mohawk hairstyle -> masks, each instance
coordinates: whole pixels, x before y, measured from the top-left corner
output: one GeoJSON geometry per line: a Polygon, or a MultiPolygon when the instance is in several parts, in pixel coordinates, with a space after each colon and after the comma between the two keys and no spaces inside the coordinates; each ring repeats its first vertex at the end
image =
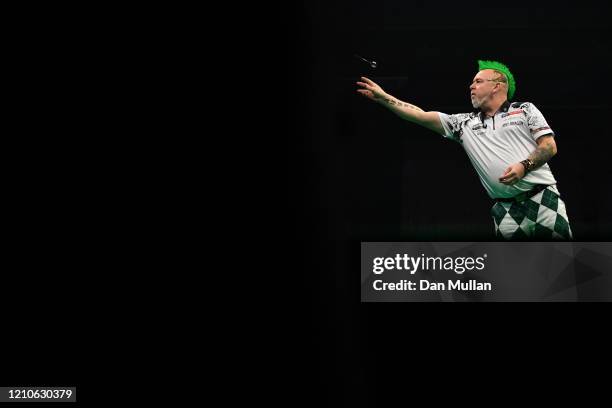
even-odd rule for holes
{"type": "Polygon", "coordinates": [[[504,74],[508,81],[508,100],[511,100],[513,98],[516,88],[516,83],[513,75],[510,71],[508,67],[504,64],[497,61],[478,60],[478,65],[479,71],[486,69],[491,69],[504,74]]]}

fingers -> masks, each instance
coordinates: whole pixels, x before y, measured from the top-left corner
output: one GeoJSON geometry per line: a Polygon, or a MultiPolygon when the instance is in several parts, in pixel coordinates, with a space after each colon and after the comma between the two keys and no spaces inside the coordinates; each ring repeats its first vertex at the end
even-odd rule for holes
{"type": "Polygon", "coordinates": [[[363,87],[367,89],[370,89],[370,85],[367,84],[362,82],[356,82],[356,84],[363,87]]]}
{"type": "Polygon", "coordinates": [[[366,77],[361,77],[361,79],[368,83],[370,85],[375,85],[375,83],[373,81],[366,77]]]}
{"type": "Polygon", "coordinates": [[[503,176],[499,178],[499,180],[500,182],[505,184],[509,182],[515,178],[516,174],[514,173],[509,173],[509,175],[506,171],[503,176]]]}
{"type": "Polygon", "coordinates": [[[373,94],[370,91],[366,90],[359,89],[356,91],[366,97],[370,98],[371,99],[373,98],[373,94]]]}
{"type": "Polygon", "coordinates": [[[502,175],[499,179],[500,182],[505,184],[509,183],[507,182],[516,175],[513,171],[512,173],[512,166],[509,166],[504,172],[502,175]]]}
{"type": "Polygon", "coordinates": [[[507,185],[511,185],[516,184],[519,180],[519,178],[514,174],[513,174],[503,178],[505,177],[503,177],[499,179],[500,183],[507,185]]]}

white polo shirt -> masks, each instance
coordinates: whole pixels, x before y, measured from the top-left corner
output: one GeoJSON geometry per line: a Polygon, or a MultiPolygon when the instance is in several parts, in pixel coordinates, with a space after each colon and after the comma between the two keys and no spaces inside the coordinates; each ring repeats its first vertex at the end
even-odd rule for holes
{"type": "Polygon", "coordinates": [[[548,163],[529,173],[515,185],[505,185],[498,181],[508,166],[526,159],[537,147],[537,139],[544,135],[554,135],[540,111],[530,102],[514,102],[510,104],[507,100],[492,118],[486,116],[481,112],[463,113],[450,115],[438,112],[445,133],[444,137],[457,141],[462,145],[477,172],[484,187],[491,198],[507,198],[516,196],[522,192],[531,190],[535,184],[551,185],[556,183],[548,163]]]}

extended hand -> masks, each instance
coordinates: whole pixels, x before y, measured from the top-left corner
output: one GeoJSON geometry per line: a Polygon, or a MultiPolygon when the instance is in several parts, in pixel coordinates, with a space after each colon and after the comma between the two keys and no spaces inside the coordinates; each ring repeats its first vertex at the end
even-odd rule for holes
{"type": "Polygon", "coordinates": [[[366,89],[358,89],[357,92],[370,99],[374,101],[379,101],[383,99],[386,95],[383,89],[377,84],[371,80],[365,77],[360,78],[365,82],[356,82],[356,84],[366,89]]]}
{"type": "Polygon", "coordinates": [[[525,176],[525,169],[523,165],[519,162],[511,165],[506,169],[504,173],[499,179],[500,183],[508,185],[512,185],[516,183],[525,176]]]}

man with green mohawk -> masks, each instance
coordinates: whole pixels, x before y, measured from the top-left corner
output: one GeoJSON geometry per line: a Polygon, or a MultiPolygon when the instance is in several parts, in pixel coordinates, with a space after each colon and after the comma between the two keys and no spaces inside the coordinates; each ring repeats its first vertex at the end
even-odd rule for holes
{"type": "Polygon", "coordinates": [[[376,83],[365,77],[356,84],[360,86],[357,92],[389,109],[402,118],[425,127],[462,145],[488,194],[495,202],[491,211],[495,226],[496,237],[500,239],[513,240],[533,239],[538,240],[572,240],[572,235],[564,203],[556,186],[556,181],[547,162],[557,153],[554,134],[540,111],[530,102],[511,102],[516,89],[516,82],[509,68],[501,62],[478,60],[478,70],[469,88],[473,111],[469,113],[450,114],[434,111],[426,111],[412,104],[404,102],[388,94],[376,83]]]}

